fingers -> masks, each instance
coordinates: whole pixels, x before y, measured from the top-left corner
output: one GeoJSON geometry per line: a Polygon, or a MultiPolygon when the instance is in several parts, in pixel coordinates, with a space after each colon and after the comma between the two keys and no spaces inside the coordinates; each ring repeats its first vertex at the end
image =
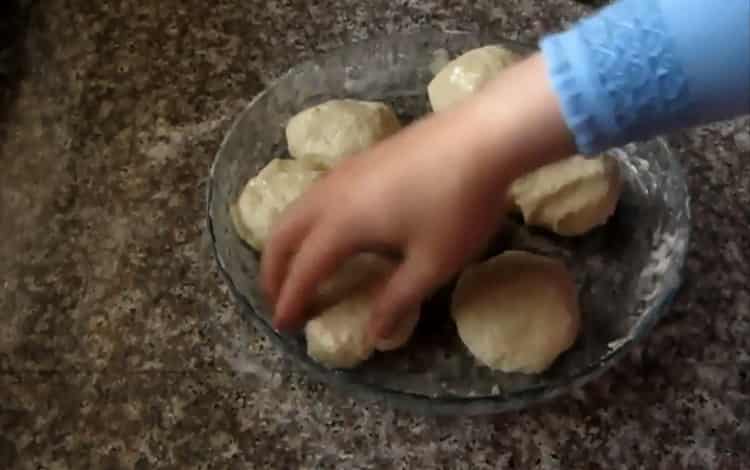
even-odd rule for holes
{"type": "Polygon", "coordinates": [[[316,216],[316,212],[310,209],[306,210],[293,208],[285,215],[274,228],[272,237],[267,243],[261,258],[261,279],[262,285],[271,302],[276,303],[284,279],[290,262],[301,243],[307,236],[312,226],[316,216]]]}
{"type": "Polygon", "coordinates": [[[306,319],[305,308],[316,294],[318,284],[330,277],[343,260],[357,251],[355,240],[350,231],[344,229],[334,222],[330,221],[318,225],[303,242],[299,251],[294,257],[290,265],[286,278],[283,283],[274,314],[274,327],[281,330],[286,330],[301,327],[306,319]]]}
{"type": "Polygon", "coordinates": [[[416,308],[440,281],[440,273],[434,269],[433,265],[428,258],[411,256],[402,262],[386,283],[377,300],[370,323],[369,332],[376,340],[390,338],[394,333],[400,322],[411,308],[416,308]]]}

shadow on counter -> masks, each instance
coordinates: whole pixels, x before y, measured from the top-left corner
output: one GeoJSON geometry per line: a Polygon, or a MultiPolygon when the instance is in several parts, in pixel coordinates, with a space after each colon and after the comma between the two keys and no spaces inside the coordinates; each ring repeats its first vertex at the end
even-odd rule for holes
{"type": "Polygon", "coordinates": [[[18,88],[29,67],[28,56],[25,52],[26,38],[31,10],[36,2],[29,0],[6,0],[0,3],[0,142],[4,142],[6,138],[8,113],[18,95],[18,88]]]}

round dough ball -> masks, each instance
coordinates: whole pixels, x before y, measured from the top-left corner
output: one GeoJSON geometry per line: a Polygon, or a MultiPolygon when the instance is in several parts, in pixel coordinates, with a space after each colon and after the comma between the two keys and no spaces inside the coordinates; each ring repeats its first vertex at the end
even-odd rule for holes
{"type": "Polygon", "coordinates": [[[273,224],[286,207],[299,197],[323,172],[317,167],[307,162],[288,159],[275,159],[270,162],[254,177],[249,180],[240,195],[236,203],[230,209],[231,216],[238,235],[253,248],[261,251],[270,234],[273,224]]]}
{"type": "Polygon", "coordinates": [[[456,323],[459,335],[470,352],[482,363],[490,368],[507,372],[538,373],[548,368],[561,353],[573,345],[578,333],[580,318],[576,288],[571,275],[562,262],[554,259],[521,251],[508,251],[485,262],[471,266],[462,273],[453,296],[451,313],[456,323]]]}
{"type": "Polygon", "coordinates": [[[368,337],[366,328],[369,320],[369,297],[367,291],[361,288],[351,292],[337,303],[331,305],[321,310],[316,317],[307,322],[305,329],[305,336],[307,344],[307,353],[314,360],[330,368],[353,368],[368,359],[374,351],[374,346],[368,337]]]}
{"type": "Polygon", "coordinates": [[[344,159],[364,150],[397,131],[401,126],[397,117],[391,108],[383,103],[344,99],[342,100],[332,100],[305,110],[292,117],[286,128],[286,136],[290,154],[295,158],[315,163],[329,169],[344,159]]]}
{"type": "Polygon", "coordinates": [[[419,319],[419,307],[412,310],[402,322],[392,337],[372,343],[367,334],[367,329],[375,297],[384,278],[394,269],[394,264],[377,255],[363,254],[352,258],[343,265],[332,278],[325,282],[319,289],[315,305],[315,316],[305,325],[305,333],[308,355],[319,363],[332,368],[353,368],[369,358],[376,351],[387,351],[399,348],[408,342],[419,319]]]}
{"type": "Polygon", "coordinates": [[[525,221],[528,225],[543,227],[563,236],[577,236],[605,223],[615,210],[622,188],[622,180],[618,165],[614,157],[601,155],[595,158],[575,156],[544,166],[516,180],[510,187],[510,197],[522,213],[525,221]]]}
{"type": "Polygon", "coordinates": [[[318,286],[315,303],[319,307],[326,307],[339,302],[355,290],[364,284],[372,284],[385,278],[394,268],[394,264],[385,257],[371,253],[361,253],[349,258],[337,268],[334,274],[324,281],[318,286]]]}
{"type": "Polygon", "coordinates": [[[435,76],[428,86],[428,95],[433,110],[437,112],[455,104],[476,91],[493,78],[504,68],[519,60],[520,56],[513,52],[499,46],[487,46],[470,50],[449,63],[435,76]]]}

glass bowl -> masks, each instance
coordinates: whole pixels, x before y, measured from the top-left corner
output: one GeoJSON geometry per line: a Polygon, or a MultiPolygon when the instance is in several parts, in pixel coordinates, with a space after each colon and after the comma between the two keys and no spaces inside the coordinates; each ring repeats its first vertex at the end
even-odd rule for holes
{"type": "Polygon", "coordinates": [[[551,368],[539,375],[505,374],[478,365],[461,343],[449,314],[451,286],[446,286],[425,302],[421,321],[410,343],[402,350],[378,354],[354,370],[328,370],[307,357],[304,335],[277,334],[270,326],[270,311],[258,286],[259,254],[243,243],[233,231],[229,209],[246,182],[273,158],[287,154],[284,130],[288,118],[304,108],[332,98],[356,98],[389,102],[406,123],[430,111],[425,89],[439,63],[475,47],[496,43],[527,55],[534,49],[482,33],[423,30],[357,43],[293,68],[249,104],[228,132],[211,169],[208,190],[208,224],[216,258],[245,319],[253,322],[313,377],[357,396],[385,400],[393,405],[422,413],[453,414],[486,414],[518,409],[555,396],[595,378],[615,362],[634,342],[645,336],[666,310],[680,284],[689,235],[689,200],[683,170],[664,141],[659,139],[613,150],[626,180],[619,207],[608,223],[584,236],[567,239],[512,223],[493,247],[494,252],[510,246],[564,258],[575,274],[583,313],[582,331],[574,347],[562,355],[551,368]]]}

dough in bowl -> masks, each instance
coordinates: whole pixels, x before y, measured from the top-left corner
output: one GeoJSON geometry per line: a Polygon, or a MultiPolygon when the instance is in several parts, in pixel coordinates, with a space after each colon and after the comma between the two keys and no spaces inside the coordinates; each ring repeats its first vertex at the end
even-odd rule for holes
{"type": "Polygon", "coordinates": [[[618,165],[614,157],[607,155],[601,155],[594,158],[586,158],[582,156],[574,156],[542,167],[518,179],[511,185],[510,196],[514,204],[520,209],[526,224],[546,228],[560,235],[569,236],[581,235],[596,227],[605,223],[615,210],[622,188],[622,180],[618,165]]]}
{"type": "Polygon", "coordinates": [[[340,100],[332,100],[304,110],[292,117],[286,128],[286,134],[289,151],[292,157],[317,164],[329,169],[344,159],[364,150],[400,129],[401,125],[393,110],[385,103],[345,99],[340,100]]]}
{"type": "Polygon", "coordinates": [[[232,220],[238,235],[251,246],[257,250],[261,251],[270,233],[272,225],[284,209],[295,200],[318,178],[324,173],[320,169],[311,163],[289,159],[274,159],[269,163],[254,177],[250,179],[244,188],[235,204],[230,208],[232,220]]]}
{"type": "Polygon", "coordinates": [[[572,276],[563,263],[556,259],[521,251],[507,251],[485,262],[470,266],[461,275],[453,295],[451,310],[460,337],[470,352],[483,364],[491,368],[505,372],[538,373],[548,368],[560,354],[572,346],[578,334],[580,319],[576,288],[572,276]]]}
{"type": "Polygon", "coordinates": [[[367,328],[375,299],[381,283],[394,267],[393,263],[382,257],[372,254],[360,254],[348,260],[336,273],[333,277],[321,285],[315,305],[314,317],[305,325],[305,335],[308,355],[316,361],[330,368],[353,368],[369,358],[376,351],[387,351],[399,348],[407,343],[419,319],[419,308],[415,308],[400,324],[395,334],[390,338],[373,343],[368,337],[367,328]]]}
{"type": "Polygon", "coordinates": [[[499,46],[485,46],[467,52],[447,64],[433,79],[428,86],[428,95],[433,110],[437,112],[453,105],[476,91],[493,78],[504,68],[519,60],[520,56],[509,50],[499,46]]]}

